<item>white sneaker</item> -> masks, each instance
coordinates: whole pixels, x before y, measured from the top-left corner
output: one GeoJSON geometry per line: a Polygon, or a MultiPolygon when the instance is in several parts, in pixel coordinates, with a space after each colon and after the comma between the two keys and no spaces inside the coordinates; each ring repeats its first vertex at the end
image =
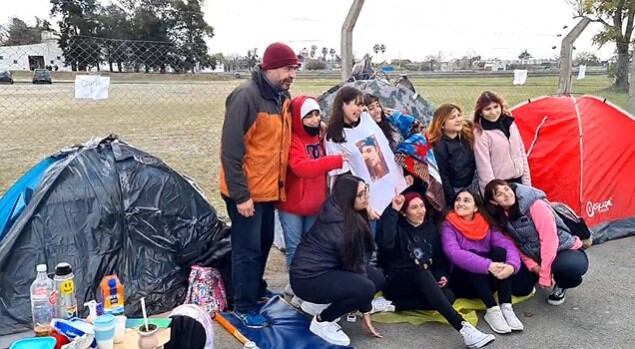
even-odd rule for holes
{"type": "Polygon", "coordinates": [[[510,333],[512,331],[510,327],[505,319],[499,306],[493,306],[495,307],[488,308],[484,316],[484,319],[488,324],[493,331],[500,334],[510,333]]]}
{"type": "Polygon", "coordinates": [[[372,308],[370,312],[372,314],[379,312],[395,312],[396,308],[392,303],[393,302],[388,300],[383,297],[378,297],[373,300],[371,304],[372,308]]]}
{"type": "Polygon", "coordinates": [[[296,308],[301,308],[301,306],[303,302],[303,300],[297,296],[294,295],[291,299],[290,302],[291,305],[296,308]]]}
{"type": "Polygon", "coordinates": [[[500,307],[503,315],[508,325],[512,331],[520,331],[524,330],[524,326],[518,318],[515,313],[512,307],[512,304],[508,303],[503,303],[500,307]]]}
{"type": "Polygon", "coordinates": [[[462,327],[459,332],[463,338],[465,345],[470,349],[483,347],[495,340],[495,337],[491,334],[487,334],[482,332],[467,322],[462,322],[462,327]]]}
{"type": "Polygon", "coordinates": [[[348,346],[350,343],[350,339],[343,331],[339,325],[335,322],[330,322],[324,321],[319,323],[316,316],[314,316],[310,324],[310,331],[321,338],[330,343],[335,345],[348,346]]]}
{"type": "Polygon", "coordinates": [[[329,304],[319,304],[306,301],[303,301],[300,306],[301,310],[310,315],[315,316],[319,314],[329,306],[331,305],[329,304]]]}

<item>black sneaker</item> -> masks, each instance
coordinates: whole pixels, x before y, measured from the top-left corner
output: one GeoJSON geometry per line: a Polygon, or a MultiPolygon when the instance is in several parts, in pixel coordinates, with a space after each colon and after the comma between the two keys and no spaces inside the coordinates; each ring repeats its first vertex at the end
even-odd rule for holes
{"type": "Polygon", "coordinates": [[[556,285],[555,285],[551,293],[547,298],[547,302],[551,305],[560,305],[565,302],[566,296],[566,289],[560,287],[556,285]]]}

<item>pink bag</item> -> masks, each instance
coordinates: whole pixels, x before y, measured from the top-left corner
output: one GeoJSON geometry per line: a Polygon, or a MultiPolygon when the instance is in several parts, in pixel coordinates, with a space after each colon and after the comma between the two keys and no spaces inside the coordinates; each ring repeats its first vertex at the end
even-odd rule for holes
{"type": "Polygon", "coordinates": [[[202,309],[207,312],[213,317],[216,312],[225,310],[227,305],[225,289],[220,272],[214,268],[210,267],[204,267],[196,265],[191,267],[189,279],[189,284],[185,303],[198,305],[202,309]]]}

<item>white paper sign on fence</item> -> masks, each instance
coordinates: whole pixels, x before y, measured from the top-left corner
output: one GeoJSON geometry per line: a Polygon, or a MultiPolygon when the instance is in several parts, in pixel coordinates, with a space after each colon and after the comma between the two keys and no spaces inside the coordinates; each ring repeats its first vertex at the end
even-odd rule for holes
{"type": "Polygon", "coordinates": [[[527,70],[523,70],[518,69],[514,70],[514,74],[513,85],[524,85],[527,79],[527,70]]]}
{"type": "Polygon", "coordinates": [[[578,73],[577,80],[584,79],[586,75],[586,65],[580,65],[578,69],[578,73]]]}
{"type": "Polygon", "coordinates": [[[90,75],[77,75],[75,79],[75,99],[87,99],[98,100],[107,99],[109,90],[110,81],[110,77],[105,77],[90,75]]]}

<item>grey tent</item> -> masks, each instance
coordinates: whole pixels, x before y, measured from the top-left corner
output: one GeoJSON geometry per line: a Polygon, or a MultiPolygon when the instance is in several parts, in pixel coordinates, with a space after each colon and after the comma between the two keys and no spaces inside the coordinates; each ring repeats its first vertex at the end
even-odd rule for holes
{"type": "Polygon", "coordinates": [[[412,91],[408,84],[400,83],[393,85],[385,79],[375,78],[374,79],[349,81],[341,83],[331,88],[325,92],[318,98],[320,106],[326,119],[330,116],[331,110],[337,91],[344,86],[351,86],[360,90],[364,93],[368,93],[377,96],[385,107],[398,110],[414,116],[425,125],[428,125],[432,118],[434,112],[434,108],[431,103],[424,99],[419,93],[412,91]]]}

